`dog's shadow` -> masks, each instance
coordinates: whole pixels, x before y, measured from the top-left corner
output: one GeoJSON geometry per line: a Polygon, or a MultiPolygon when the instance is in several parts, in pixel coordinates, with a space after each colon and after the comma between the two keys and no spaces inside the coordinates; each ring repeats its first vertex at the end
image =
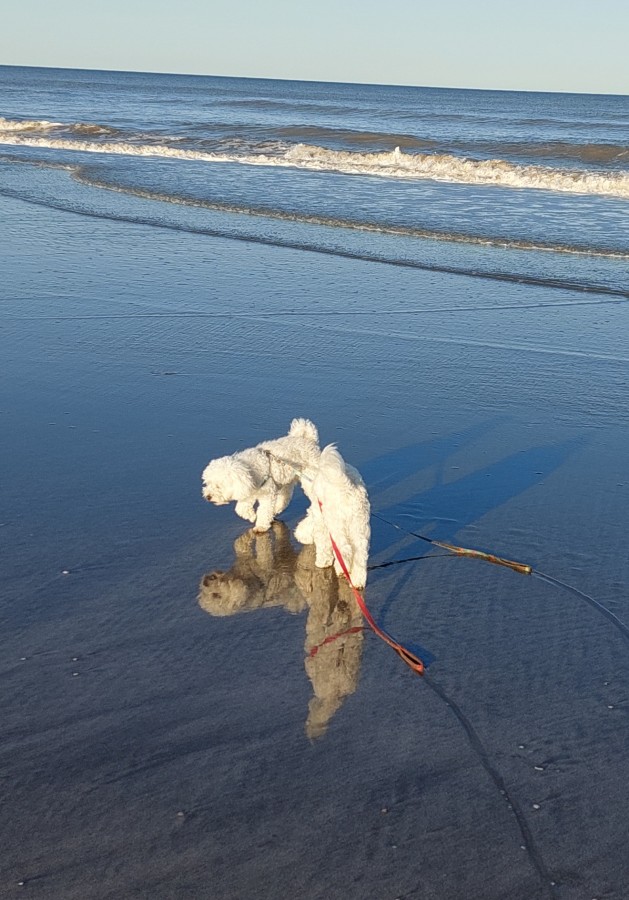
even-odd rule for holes
{"type": "Polygon", "coordinates": [[[305,652],[305,668],[313,690],[305,726],[306,735],[313,741],[326,733],[330,721],[348,696],[356,691],[360,673],[364,632],[361,612],[346,581],[337,577],[333,568],[316,568],[314,546],[309,545],[296,550],[291,542],[289,529],[281,522],[275,520],[269,533],[257,534],[250,530],[239,536],[234,544],[235,560],[229,571],[216,570],[206,573],[201,580],[198,598],[199,607],[212,616],[228,616],[269,607],[282,607],[292,614],[307,610],[305,652]]]}

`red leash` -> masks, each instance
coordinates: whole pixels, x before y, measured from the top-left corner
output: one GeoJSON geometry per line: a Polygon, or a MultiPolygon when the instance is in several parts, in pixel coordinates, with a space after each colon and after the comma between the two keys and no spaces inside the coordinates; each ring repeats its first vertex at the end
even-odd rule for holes
{"type": "MultiPolygon", "coordinates": [[[[385,631],[378,626],[367,607],[361,594],[353,584],[346,564],[338,547],[330,533],[333,551],[345,576],[364,617],[375,634],[391,647],[406,664],[417,674],[423,676],[425,667],[422,661],[385,631]]],[[[320,499],[318,502],[322,513],[323,509],[320,499]]]]}
{"type": "Polygon", "coordinates": [[[344,636],[351,634],[359,633],[365,630],[363,626],[354,626],[335,634],[327,636],[325,639],[318,644],[312,647],[308,653],[309,657],[314,657],[322,647],[332,643],[344,636]]]}

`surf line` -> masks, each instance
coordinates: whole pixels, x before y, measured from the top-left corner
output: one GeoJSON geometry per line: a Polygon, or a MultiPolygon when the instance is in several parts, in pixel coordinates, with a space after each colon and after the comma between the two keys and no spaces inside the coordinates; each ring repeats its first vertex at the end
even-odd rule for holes
{"type": "Polygon", "coordinates": [[[49,200],[45,201],[24,196],[20,192],[3,187],[0,191],[0,195],[31,205],[64,212],[70,215],[191,234],[300,251],[341,258],[408,269],[442,273],[461,277],[482,279],[520,285],[527,284],[544,288],[575,291],[617,297],[623,300],[629,299],[629,290],[623,287],[617,288],[593,284],[584,284],[509,272],[493,272],[438,264],[405,258],[390,258],[376,253],[370,254],[337,247],[331,247],[265,236],[224,231],[216,228],[182,225],[154,220],[147,216],[136,216],[74,208],[60,201],[49,200]]]}
{"type": "MultiPolygon", "coordinates": [[[[514,561],[497,556],[488,552],[466,548],[429,538],[417,532],[408,530],[372,511],[371,515],[386,524],[406,534],[448,551],[442,558],[461,556],[480,560],[508,568],[520,574],[530,575],[567,591],[586,602],[607,619],[621,634],[625,640],[629,642],[629,627],[624,622],[602,603],[587,593],[555,577],[536,569],[531,565],[514,561]]],[[[387,567],[426,558],[428,558],[424,555],[386,562],[368,567],[370,570],[387,567]]]]}

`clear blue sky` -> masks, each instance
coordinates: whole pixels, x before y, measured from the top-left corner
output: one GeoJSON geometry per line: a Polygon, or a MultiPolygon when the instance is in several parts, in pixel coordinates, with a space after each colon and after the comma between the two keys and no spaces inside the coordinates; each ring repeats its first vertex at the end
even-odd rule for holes
{"type": "Polygon", "coordinates": [[[89,0],[9,0],[2,14],[0,37],[0,64],[115,69],[337,81],[555,91],[629,93],[629,0],[338,0],[112,0],[94,3],[89,0]]]}

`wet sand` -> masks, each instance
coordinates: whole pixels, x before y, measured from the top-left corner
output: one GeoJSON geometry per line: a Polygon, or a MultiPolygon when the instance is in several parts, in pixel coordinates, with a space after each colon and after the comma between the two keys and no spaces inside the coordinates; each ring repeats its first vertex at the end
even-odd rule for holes
{"type": "MultiPolygon", "coordinates": [[[[541,581],[470,560],[432,558],[372,572],[365,596],[379,621],[431,661],[426,679],[417,678],[373,634],[355,631],[325,645],[324,639],[359,623],[346,591],[279,527],[255,540],[230,508],[212,508],[200,499],[200,473],[208,459],[283,433],[294,415],[308,415],[365,475],[375,512],[409,530],[522,560],[586,592],[628,622],[627,497],[629,314],[627,303],[562,291],[473,279],[83,218],[2,198],[1,426],[3,587],[0,603],[1,743],[0,892],[1,897],[94,898],[412,898],[448,900],[625,898],[629,874],[627,847],[629,642],[621,630],[584,600],[541,581]],[[198,592],[204,575],[217,570],[250,580],[246,597],[231,607],[198,592]]],[[[429,546],[374,521],[373,563],[427,552],[429,546]]],[[[296,498],[283,519],[292,527],[305,506],[296,498]]]]}

